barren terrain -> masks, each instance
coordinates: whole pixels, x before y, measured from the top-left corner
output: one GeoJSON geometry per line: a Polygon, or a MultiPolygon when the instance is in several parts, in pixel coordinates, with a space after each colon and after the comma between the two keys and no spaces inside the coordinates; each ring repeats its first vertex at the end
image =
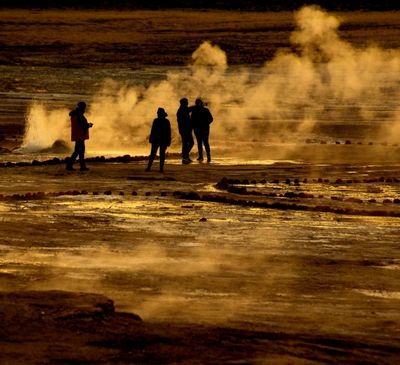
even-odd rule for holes
{"type": "MultiPolygon", "coordinates": [[[[0,107],[0,364],[398,364],[400,349],[400,231],[400,148],[395,136],[397,79],[390,74],[375,78],[384,83],[377,94],[362,90],[361,97],[342,103],[327,93],[328,105],[323,107],[311,129],[298,130],[298,120],[281,119],[282,114],[271,113],[272,117],[240,121],[254,128],[252,136],[228,136],[216,131],[225,121],[220,117],[212,127],[213,162],[181,165],[177,131],[163,174],[157,173],[158,161],[151,172],[145,172],[146,156],[133,156],[149,152],[145,137],[141,145],[125,146],[121,157],[114,151],[102,150],[95,131],[87,144],[88,172],[66,172],[64,158],[70,154],[69,144],[29,152],[21,147],[31,105],[40,101],[48,112],[62,108],[69,110],[80,99],[90,100],[107,77],[130,86],[161,86],[168,69],[176,70],[191,62],[191,53],[206,39],[224,48],[235,73],[246,64],[250,73],[274,56],[278,49],[293,48],[288,40],[295,26],[292,13],[180,12],[1,11],[0,107]]],[[[345,23],[338,29],[341,37],[357,48],[373,43],[382,49],[399,48],[399,13],[341,13],[345,23]]],[[[306,107],[295,98],[294,119],[312,109],[314,99],[306,99],[306,107]]],[[[37,130],[45,135],[51,126],[44,124],[37,130]]],[[[177,126],[171,111],[173,129],[177,126]]],[[[238,107],[231,102],[226,109],[238,107]]]]}

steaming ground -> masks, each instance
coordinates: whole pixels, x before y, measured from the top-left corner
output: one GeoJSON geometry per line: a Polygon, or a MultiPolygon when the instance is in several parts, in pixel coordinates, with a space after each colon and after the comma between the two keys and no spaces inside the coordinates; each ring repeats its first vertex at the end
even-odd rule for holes
{"type": "MultiPolygon", "coordinates": [[[[71,64],[81,62],[79,67],[71,69],[66,61],[60,63],[59,49],[53,40],[55,26],[61,22],[59,13],[49,12],[31,15],[42,17],[43,29],[49,31],[48,39],[41,37],[41,42],[30,35],[37,29],[28,27],[25,35],[16,31],[20,12],[3,14],[10,19],[5,34],[6,44],[11,47],[13,35],[18,34],[18,47],[23,47],[19,42],[31,44],[32,54],[22,54],[15,66],[4,65],[5,78],[3,87],[9,100],[6,123],[21,121],[19,106],[27,107],[22,123],[27,125],[23,145],[26,150],[32,152],[49,147],[57,139],[69,140],[68,111],[83,97],[89,104],[88,117],[95,125],[92,131],[92,150],[116,150],[117,148],[136,153],[146,147],[149,129],[157,107],[165,107],[175,127],[175,115],[180,97],[188,97],[191,102],[201,95],[209,105],[215,118],[211,137],[215,146],[223,148],[225,141],[295,141],[308,138],[332,125],[338,129],[351,125],[364,126],[363,136],[392,143],[397,142],[400,55],[392,33],[399,23],[397,14],[387,13],[383,24],[382,14],[373,14],[377,20],[375,29],[359,14],[329,14],[316,7],[305,7],[294,14],[244,14],[228,13],[224,27],[214,27],[218,14],[210,13],[197,14],[196,30],[190,37],[175,26],[177,17],[185,25],[180,13],[115,13],[109,14],[97,13],[95,18],[79,13],[65,13],[62,24],[75,29],[79,37],[64,33],[57,33],[61,47],[67,48],[71,64]],[[157,44],[164,57],[156,53],[151,55],[144,51],[146,46],[155,51],[156,44],[149,45],[151,39],[143,40],[135,32],[141,23],[134,17],[142,17],[170,31],[174,36],[174,43],[166,34],[157,44]],[[115,32],[115,45],[107,36],[107,50],[121,55],[113,68],[107,59],[107,51],[97,48],[96,37],[90,42],[82,29],[87,26],[90,31],[110,34],[102,26],[107,21],[115,32]],[[121,33],[121,21],[132,26],[131,43],[127,43],[127,33],[121,33]],[[141,44],[142,62],[138,62],[134,44],[141,44]],[[241,59],[247,55],[256,57],[249,65],[241,59]],[[159,65],[161,60],[170,59],[170,63],[159,65]],[[271,36],[281,41],[272,43],[271,36]],[[33,66],[26,71],[25,63],[33,66]],[[360,29],[365,32],[361,38],[360,29]]],[[[179,139],[175,129],[174,148],[178,149],[179,139]]],[[[187,13],[188,19],[196,14],[187,13]]]]}
{"type": "MultiPolygon", "coordinates": [[[[330,14],[310,6],[295,14],[219,13],[144,12],[125,13],[35,12],[2,12],[5,49],[2,66],[0,127],[2,133],[0,163],[64,158],[69,152],[59,154],[47,149],[58,139],[68,141],[68,112],[81,98],[89,102],[88,119],[95,123],[87,148],[88,156],[148,155],[147,135],[157,106],[165,106],[175,133],[171,152],[180,152],[175,116],[179,98],[203,96],[216,118],[211,130],[213,163],[183,166],[175,155],[168,157],[165,175],[144,172],[145,162],[115,163],[91,163],[89,173],[66,173],[63,165],[2,167],[0,178],[0,290],[64,290],[101,293],[113,299],[118,310],[138,313],[148,325],[157,325],[158,337],[149,340],[153,355],[164,345],[164,358],[179,364],[177,354],[169,351],[175,342],[194,364],[193,347],[211,356],[208,363],[240,361],[257,364],[328,362],[397,364],[399,349],[399,193],[400,149],[398,145],[399,53],[398,14],[330,14]],[[233,201],[181,200],[177,191],[225,197],[233,201]],[[247,188],[247,194],[218,189],[214,186],[224,177],[241,180],[233,188],[247,188]],[[269,204],[264,207],[248,204],[254,201],[269,204]],[[182,336],[170,335],[182,326],[182,336]],[[182,31],[189,23],[194,32],[182,31]],[[233,333],[234,329],[259,331],[233,333]],[[34,191],[47,193],[32,198],[34,191]],[[74,195],[85,189],[88,194],[74,195]]],[[[96,362],[113,363],[115,352],[98,355],[99,347],[87,346],[55,346],[55,352],[74,354],[77,363],[91,354],[96,362]]],[[[125,357],[119,362],[128,363],[132,332],[106,343],[125,357]]],[[[16,337],[7,343],[7,350],[19,347],[16,337]]],[[[146,339],[149,326],[141,334],[146,339]]]]}

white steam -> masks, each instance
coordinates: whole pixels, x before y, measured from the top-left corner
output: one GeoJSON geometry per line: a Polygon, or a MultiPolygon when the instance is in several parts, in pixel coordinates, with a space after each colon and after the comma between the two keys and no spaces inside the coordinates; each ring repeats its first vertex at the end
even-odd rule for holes
{"type": "Polygon", "coordinates": [[[44,105],[36,102],[30,106],[27,117],[27,127],[24,138],[23,149],[29,152],[34,152],[49,147],[58,139],[67,139],[69,132],[68,126],[65,119],[65,115],[68,115],[68,111],[64,110],[47,110],[44,105]]]}
{"type": "MultiPolygon", "coordinates": [[[[148,150],[147,140],[151,123],[159,106],[167,110],[175,135],[173,146],[178,150],[179,138],[176,131],[176,113],[180,98],[187,97],[192,104],[197,96],[203,97],[212,111],[215,121],[212,126],[213,146],[226,144],[227,139],[234,141],[267,139],[270,125],[278,125],[289,140],[287,128],[290,124],[290,133],[308,133],[319,122],[378,123],[386,128],[388,141],[390,132],[396,138],[400,134],[395,126],[400,113],[397,106],[400,98],[400,50],[386,50],[373,46],[357,49],[338,35],[339,19],[313,6],[303,8],[294,15],[297,27],[291,36],[292,49],[288,50],[278,50],[275,57],[259,69],[232,69],[227,66],[226,55],[219,47],[208,42],[203,43],[192,55],[192,64],[183,70],[168,73],[165,80],[151,85],[147,88],[126,86],[112,80],[106,80],[102,88],[89,103],[87,118],[95,124],[91,134],[90,146],[91,150],[114,149],[125,149],[130,152],[148,150]]],[[[28,122],[29,126],[24,145],[31,149],[48,147],[57,139],[68,140],[68,110],[48,111],[42,106],[33,104],[29,112],[28,122]]]]}

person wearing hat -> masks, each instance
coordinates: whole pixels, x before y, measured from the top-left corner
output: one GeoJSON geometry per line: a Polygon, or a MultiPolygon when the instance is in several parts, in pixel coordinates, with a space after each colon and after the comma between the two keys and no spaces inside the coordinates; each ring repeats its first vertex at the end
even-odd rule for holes
{"type": "Polygon", "coordinates": [[[86,104],[84,101],[80,101],[75,109],[69,113],[70,118],[71,122],[71,141],[75,142],[75,146],[74,151],[70,157],[66,159],[66,170],[70,171],[74,171],[73,165],[77,157],[79,156],[80,170],[85,171],[89,170],[86,166],[84,158],[85,152],[85,140],[89,139],[89,129],[94,125],[91,123],[89,123],[84,115],[86,108],[86,104]]]}
{"type": "Polygon", "coordinates": [[[151,150],[146,171],[150,171],[153,162],[156,156],[158,149],[160,150],[160,164],[159,168],[160,172],[164,171],[165,154],[168,146],[170,146],[171,142],[171,131],[170,120],[166,119],[167,115],[166,111],[162,108],[158,108],[157,113],[157,118],[153,122],[149,139],[149,143],[151,143],[151,150]]]}

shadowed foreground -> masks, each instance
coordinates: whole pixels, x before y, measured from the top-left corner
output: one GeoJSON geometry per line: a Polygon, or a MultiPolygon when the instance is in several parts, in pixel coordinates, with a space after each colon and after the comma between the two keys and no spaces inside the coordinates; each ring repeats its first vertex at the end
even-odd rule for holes
{"type": "Polygon", "coordinates": [[[0,293],[0,316],[2,320],[2,327],[0,331],[0,363],[5,364],[122,364],[133,363],[164,364],[171,363],[197,364],[201,363],[220,364],[311,363],[337,363],[358,363],[361,357],[364,364],[373,363],[395,363],[399,349],[398,345],[388,346],[372,339],[337,337],[333,335],[274,332],[194,325],[161,324],[142,322],[137,315],[115,312],[112,300],[100,295],[54,291],[28,291],[0,293]]]}

